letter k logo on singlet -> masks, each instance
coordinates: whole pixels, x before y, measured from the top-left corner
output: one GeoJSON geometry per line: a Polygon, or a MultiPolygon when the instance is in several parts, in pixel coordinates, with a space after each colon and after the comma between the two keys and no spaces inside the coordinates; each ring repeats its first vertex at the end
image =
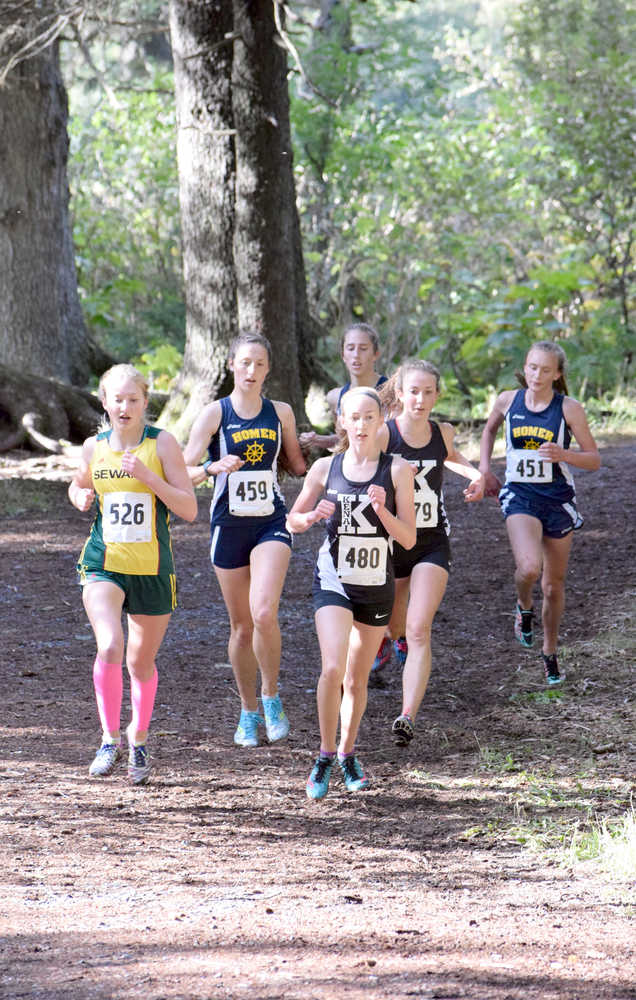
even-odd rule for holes
{"type": "Polygon", "coordinates": [[[355,534],[377,534],[377,528],[365,517],[364,512],[371,504],[370,498],[364,495],[338,494],[338,499],[341,509],[341,523],[338,529],[338,533],[355,534]]]}

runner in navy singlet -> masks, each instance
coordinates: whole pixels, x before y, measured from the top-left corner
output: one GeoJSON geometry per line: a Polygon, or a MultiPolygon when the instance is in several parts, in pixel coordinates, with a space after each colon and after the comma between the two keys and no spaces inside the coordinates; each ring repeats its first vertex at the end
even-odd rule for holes
{"type": "Polygon", "coordinates": [[[342,386],[331,389],[327,394],[327,400],[336,432],[322,435],[312,431],[302,433],[299,438],[303,450],[307,451],[316,446],[325,449],[332,449],[337,445],[339,438],[338,430],[341,399],[349,389],[359,386],[364,386],[379,389],[387,380],[385,375],[379,375],[375,370],[375,364],[380,355],[379,335],[373,327],[365,323],[358,323],[348,327],[342,336],[341,343],[341,355],[350,379],[342,386]]]}
{"type": "Polygon", "coordinates": [[[369,783],[353,750],[366,704],[368,676],[377,646],[390,617],[393,598],[393,571],[390,551],[392,539],[407,549],[413,545],[416,537],[412,471],[402,458],[382,454],[376,439],[383,422],[379,397],[373,389],[361,387],[350,390],[342,399],[341,423],[346,435],[346,450],[334,456],[320,459],[311,467],[300,494],[287,519],[292,532],[303,532],[321,519],[327,520],[327,536],[319,553],[314,580],[315,621],[321,650],[322,668],[317,690],[321,741],[320,752],[305,787],[309,798],[320,799],[326,794],[336,753],[348,791],[367,789],[369,783]],[[340,720],[340,743],[336,738],[340,720]]]}
{"type": "Polygon", "coordinates": [[[514,628],[515,637],[526,648],[531,648],[534,639],[532,602],[534,586],[540,576],[542,589],[543,659],[547,683],[553,685],[562,682],[556,656],[558,632],[565,601],[565,579],[574,530],[583,523],[577,511],[573,479],[568,466],[593,472],[600,467],[600,457],[581,404],[567,395],[565,376],[565,355],[561,347],[549,341],[541,341],[532,346],[525,361],[520,390],[510,390],[499,394],[482,435],[480,467],[485,477],[487,495],[498,495],[515,561],[515,583],[517,594],[514,628]],[[506,478],[503,488],[489,466],[498,430],[503,422],[506,430],[506,478]],[[570,449],[571,436],[578,442],[579,450],[570,449]]]}
{"type": "Polygon", "coordinates": [[[294,414],[289,404],[263,398],[262,388],[271,364],[271,346],[260,334],[242,334],[230,346],[229,366],[234,376],[234,388],[230,396],[208,404],[194,423],[184,455],[195,486],[210,476],[216,476],[211,507],[211,559],[230,617],[229,655],[241,699],[241,714],[233,742],[246,748],[259,745],[258,726],[264,722],[269,742],[285,738],[290,728],[278,691],[281,648],[278,608],[291,553],[291,537],[285,525],[286,507],[277,480],[277,460],[282,449],[291,472],[302,476],[306,468],[297,438],[294,414]],[[264,721],[258,710],[257,678],[260,671],[264,721]],[[209,458],[200,466],[196,464],[207,449],[209,458]]]}

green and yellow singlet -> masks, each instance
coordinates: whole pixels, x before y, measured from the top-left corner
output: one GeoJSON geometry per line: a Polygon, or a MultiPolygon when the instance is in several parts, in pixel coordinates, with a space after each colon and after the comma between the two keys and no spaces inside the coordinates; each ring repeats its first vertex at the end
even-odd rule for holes
{"type": "MultiPolygon", "coordinates": [[[[110,445],[111,429],[97,435],[90,467],[93,485],[97,499],[97,513],[79,560],[83,574],[97,569],[133,575],[154,575],[175,574],[170,534],[170,515],[167,507],[150,488],[121,469],[122,451],[114,451],[110,445]]],[[[160,459],[157,454],[157,439],[160,433],[160,428],[145,426],[141,442],[129,450],[157,475],[165,479],[160,459]]]]}

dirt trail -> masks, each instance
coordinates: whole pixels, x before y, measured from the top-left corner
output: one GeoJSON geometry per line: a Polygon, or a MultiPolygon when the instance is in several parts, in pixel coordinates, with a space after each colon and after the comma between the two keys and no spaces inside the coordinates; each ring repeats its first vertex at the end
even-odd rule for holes
{"type": "MultiPolygon", "coordinates": [[[[240,751],[231,745],[238,705],[226,652],[227,620],[207,557],[207,500],[203,497],[196,525],[177,524],[174,531],[181,600],[159,658],[160,685],[151,746],[156,768],[147,788],[128,788],[124,768],[105,782],[88,781],[87,768],[99,737],[90,676],[94,647],[74,579],[74,565],[89,522],[66,502],[63,484],[47,483],[50,509],[0,517],[0,681],[4,705],[0,751],[2,916],[0,996],[14,998],[248,998],[252,1000],[384,997],[636,999],[633,886],[608,880],[594,863],[561,865],[562,853],[531,850],[531,838],[552,846],[594,816],[618,817],[628,809],[636,768],[633,698],[634,656],[623,627],[634,592],[633,482],[636,477],[634,442],[605,448],[601,472],[577,476],[577,492],[587,525],[574,541],[562,643],[567,682],[562,692],[545,694],[538,652],[526,653],[512,641],[512,564],[499,512],[493,503],[464,506],[458,478],[448,475],[447,504],[453,529],[453,573],[434,631],[434,671],[414,743],[406,750],[392,745],[389,726],[399,709],[399,675],[390,667],[385,688],[371,690],[358,750],[373,781],[370,792],[348,796],[336,778],[322,803],[308,802],[303,787],[317,744],[315,692],[319,661],[310,605],[311,574],[320,528],[298,539],[280,613],[284,636],[282,692],[293,730],[285,745],[240,751]]],[[[17,481],[3,482],[0,500],[17,481]]]]}

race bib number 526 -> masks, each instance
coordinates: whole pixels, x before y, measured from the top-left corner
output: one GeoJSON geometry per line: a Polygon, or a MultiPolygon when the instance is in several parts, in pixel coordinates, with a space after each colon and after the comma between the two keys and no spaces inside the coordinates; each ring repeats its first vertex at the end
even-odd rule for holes
{"type": "Polygon", "coordinates": [[[151,541],[152,499],[148,493],[126,492],[111,492],[105,494],[103,500],[102,531],[104,542],[108,544],[117,543],[135,543],[151,541]]]}

